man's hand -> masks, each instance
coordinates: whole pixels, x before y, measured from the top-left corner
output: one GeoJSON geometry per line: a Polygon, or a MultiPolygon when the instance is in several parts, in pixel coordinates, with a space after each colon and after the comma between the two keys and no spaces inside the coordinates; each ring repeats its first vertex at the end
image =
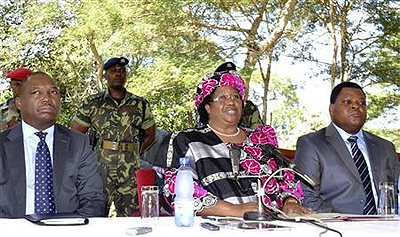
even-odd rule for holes
{"type": "Polygon", "coordinates": [[[290,197],[285,199],[284,207],[283,208],[283,212],[287,214],[294,213],[296,213],[302,215],[309,214],[313,213],[313,210],[310,208],[308,208],[300,204],[295,198],[290,197]]]}

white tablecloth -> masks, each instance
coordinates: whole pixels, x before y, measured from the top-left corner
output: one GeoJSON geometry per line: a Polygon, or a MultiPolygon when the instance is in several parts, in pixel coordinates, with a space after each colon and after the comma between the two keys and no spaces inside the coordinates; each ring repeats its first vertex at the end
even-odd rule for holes
{"type": "MultiPolygon", "coordinates": [[[[0,236],[48,237],[58,237],[67,236],[71,237],[90,236],[106,236],[111,237],[128,236],[125,232],[127,228],[136,227],[141,226],[141,219],[137,217],[131,217],[129,218],[90,218],[88,225],[80,226],[42,226],[36,225],[24,219],[0,219],[0,236]]],[[[173,217],[160,217],[159,224],[153,228],[152,232],[142,236],[147,237],[157,236],[159,237],[180,236],[191,237],[200,236],[205,237],[209,236],[216,237],[236,237],[265,236],[272,237],[276,236],[283,237],[319,236],[325,230],[308,224],[298,223],[292,223],[276,221],[270,223],[294,227],[289,230],[245,230],[221,228],[219,231],[210,231],[200,227],[200,223],[208,221],[196,216],[194,227],[176,227],[174,223],[173,217]]],[[[353,221],[327,222],[328,226],[341,232],[345,237],[366,237],[371,236],[396,237],[400,237],[400,220],[398,217],[394,219],[382,221],[353,221]]],[[[322,237],[335,236],[340,236],[336,233],[329,231],[320,236],[322,237]]]]}

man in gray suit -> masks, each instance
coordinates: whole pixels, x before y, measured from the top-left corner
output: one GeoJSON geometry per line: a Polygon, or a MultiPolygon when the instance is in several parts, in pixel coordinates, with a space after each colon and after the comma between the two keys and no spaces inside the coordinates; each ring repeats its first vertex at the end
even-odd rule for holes
{"type": "Polygon", "coordinates": [[[336,86],[331,93],[329,110],[332,122],[329,126],[318,131],[303,136],[298,139],[295,160],[297,167],[315,181],[316,185],[314,191],[303,185],[304,195],[305,195],[304,204],[318,212],[330,212],[360,214],[376,214],[376,210],[379,193],[378,187],[379,182],[390,181],[397,185],[398,175],[398,160],[394,145],[390,142],[361,129],[366,121],[366,95],[358,84],[350,82],[343,82],[336,86]],[[363,157],[365,161],[364,171],[359,171],[360,165],[354,163],[353,157],[363,157]],[[354,141],[348,138],[354,136],[358,136],[354,141]],[[362,151],[357,155],[357,151],[362,151]]]}
{"type": "Polygon", "coordinates": [[[103,216],[105,205],[102,184],[96,160],[86,136],[55,123],[60,107],[60,94],[54,82],[47,74],[40,72],[35,72],[22,82],[16,102],[22,116],[22,122],[13,128],[0,133],[0,217],[21,217],[27,214],[40,213],[77,213],[87,216],[103,216]],[[45,156],[48,174],[53,177],[48,179],[46,198],[38,201],[38,196],[42,194],[38,190],[38,162],[39,155],[45,156]],[[52,211],[43,210],[43,202],[51,202],[52,211]],[[45,144],[40,149],[45,151],[41,154],[37,153],[40,143],[45,144]],[[44,134],[44,139],[37,134],[44,134]]]}

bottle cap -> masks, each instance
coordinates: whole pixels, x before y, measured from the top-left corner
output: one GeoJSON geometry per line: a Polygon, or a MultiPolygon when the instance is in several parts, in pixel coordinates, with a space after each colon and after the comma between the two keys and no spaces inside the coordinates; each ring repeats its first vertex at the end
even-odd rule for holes
{"type": "Polygon", "coordinates": [[[187,157],[182,157],[178,160],[180,161],[180,165],[182,166],[189,165],[189,158],[187,157]]]}

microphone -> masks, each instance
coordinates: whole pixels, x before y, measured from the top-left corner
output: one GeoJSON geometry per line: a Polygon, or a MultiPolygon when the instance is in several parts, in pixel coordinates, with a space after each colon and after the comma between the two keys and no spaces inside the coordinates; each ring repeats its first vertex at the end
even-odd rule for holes
{"type": "Polygon", "coordinates": [[[313,190],[314,190],[315,184],[315,183],[312,179],[295,167],[295,163],[292,162],[286,157],[276,148],[271,144],[264,144],[266,145],[262,146],[262,150],[264,151],[265,155],[274,157],[279,160],[282,164],[293,170],[295,172],[293,172],[296,178],[297,178],[302,182],[313,190]]]}
{"type": "Polygon", "coordinates": [[[239,174],[239,166],[241,154],[241,150],[237,147],[234,144],[231,149],[229,151],[229,156],[231,160],[232,170],[235,178],[236,180],[239,174]]]}

